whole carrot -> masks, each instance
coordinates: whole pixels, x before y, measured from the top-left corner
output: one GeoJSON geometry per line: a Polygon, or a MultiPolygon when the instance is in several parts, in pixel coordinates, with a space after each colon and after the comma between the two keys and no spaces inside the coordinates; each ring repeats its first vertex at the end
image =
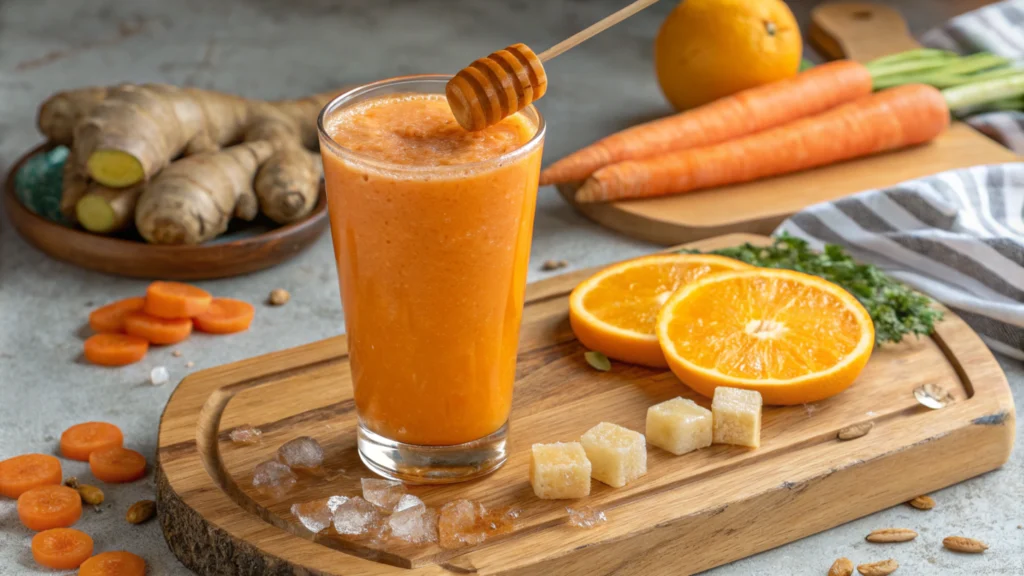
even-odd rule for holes
{"type": "Polygon", "coordinates": [[[926,142],[941,134],[949,126],[950,114],[946,99],[939,90],[925,84],[912,84],[882,91],[842,105],[814,116],[803,118],[782,126],[722,143],[655,156],[644,160],[622,162],[604,167],[593,174],[576,193],[576,202],[587,203],[660,196],[749,181],[793,172],[926,142]]]}
{"type": "Polygon", "coordinates": [[[609,136],[556,162],[541,173],[541,185],[583,180],[601,167],[620,161],[645,158],[673,151],[715,144],[785,124],[796,119],[812,115],[867,95],[872,92],[872,75],[864,65],[851,61],[836,61],[814,67],[792,78],[745,90],[694,109],[640,125],[609,136]]]}

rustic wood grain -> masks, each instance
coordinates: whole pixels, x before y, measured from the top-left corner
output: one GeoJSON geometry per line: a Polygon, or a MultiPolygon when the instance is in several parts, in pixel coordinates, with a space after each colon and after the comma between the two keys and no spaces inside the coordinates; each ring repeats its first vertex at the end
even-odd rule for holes
{"type": "MultiPolygon", "coordinates": [[[[787,217],[812,204],[835,199],[860,191],[888,186],[904,181],[952,169],[984,164],[1020,161],[1017,155],[962,123],[954,123],[947,132],[928,144],[797,173],[754,182],[699,191],[670,197],[595,204],[576,204],[573,199],[577,184],[560,185],[558,189],[561,195],[587,217],[609,228],[635,238],[670,245],[731,233],[769,234],[787,217]]],[[[874,3],[831,3],[818,6],[811,11],[811,24],[807,39],[830,58],[848,57],[860,61],[867,61],[883,55],[920,47],[908,31],[905,21],[896,10],[874,3]]]]}
{"type": "MultiPolygon", "coordinates": [[[[336,494],[356,494],[360,478],[370,476],[355,452],[355,422],[344,336],[197,373],[183,380],[171,398],[160,422],[158,487],[160,518],[169,546],[184,563],[201,574],[567,574],[688,574],[713,567],[814,533],[998,467],[1008,459],[1016,421],[1013,403],[1003,372],[981,340],[958,318],[950,314],[933,337],[878,349],[857,383],[839,396],[813,405],[765,409],[761,449],[716,446],[678,457],[650,447],[647,476],[617,490],[596,482],[584,504],[605,511],[610,521],[595,530],[578,530],[566,525],[565,502],[536,500],[527,481],[528,445],[537,441],[573,440],[598,421],[609,420],[643,432],[646,407],[679,394],[709,405],[668,373],[616,363],[608,374],[588,367],[567,321],[567,293],[592,270],[583,270],[534,284],[528,287],[512,419],[510,461],[492,476],[458,485],[410,487],[432,507],[463,496],[492,505],[514,505],[523,510],[516,532],[458,552],[398,543],[382,548],[325,532],[313,537],[290,517],[290,504],[336,494]],[[300,435],[311,435],[325,447],[327,477],[302,477],[297,487],[278,500],[251,489],[251,469],[271,457],[282,443],[300,435]],[[929,381],[951,390],[957,401],[936,412],[918,406],[911,390],[929,381]],[[252,446],[233,445],[227,434],[245,423],[263,430],[262,443],[252,446]],[[840,428],[863,422],[875,423],[870,435],[844,443],[835,438],[840,428]]],[[[737,244],[751,237],[732,236],[699,243],[702,248],[737,244]]]]}
{"type": "Polygon", "coordinates": [[[51,257],[85,268],[116,275],[150,279],[187,280],[214,279],[241,275],[272,267],[293,257],[316,241],[328,226],[326,198],[322,182],[319,201],[311,214],[302,220],[253,236],[231,241],[190,246],[158,245],[114,237],[92,234],[80,229],[66,227],[42,218],[25,208],[15,195],[14,176],[28,158],[50,147],[44,144],[28,152],[17,161],[7,175],[4,192],[4,208],[15,230],[29,243],[51,257]]]}

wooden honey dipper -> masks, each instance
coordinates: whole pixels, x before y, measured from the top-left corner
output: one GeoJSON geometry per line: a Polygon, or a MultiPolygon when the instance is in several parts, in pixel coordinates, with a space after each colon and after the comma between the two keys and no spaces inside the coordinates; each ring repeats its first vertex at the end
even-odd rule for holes
{"type": "Polygon", "coordinates": [[[547,86],[547,77],[542,63],[548,61],[658,1],[654,0],[636,0],[636,1],[537,55],[526,44],[518,43],[479,59],[457,73],[446,85],[446,98],[458,123],[467,131],[477,131],[499,122],[504,118],[525,108],[545,94],[547,86]]]}

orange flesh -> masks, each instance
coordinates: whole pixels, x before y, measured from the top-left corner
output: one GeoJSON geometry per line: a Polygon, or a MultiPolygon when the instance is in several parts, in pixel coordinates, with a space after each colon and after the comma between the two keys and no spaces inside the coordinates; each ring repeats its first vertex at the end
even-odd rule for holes
{"type": "Polygon", "coordinates": [[[199,288],[185,283],[156,281],[150,284],[147,288],[144,310],[148,315],[169,319],[188,318],[196,316],[204,312],[212,300],[212,296],[207,292],[199,288]]]}
{"type": "Polygon", "coordinates": [[[67,528],[55,528],[37,533],[31,541],[31,550],[34,560],[40,565],[55,569],[65,570],[77,568],[93,554],[93,540],[86,534],[78,530],[67,528]]]}
{"type": "Polygon", "coordinates": [[[768,278],[757,282],[753,289],[742,279],[719,283],[711,288],[692,295],[674,309],[668,337],[680,354],[698,366],[741,378],[762,379],[790,379],[825,370],[835,365],[856,348],[861,332],[857,317],[834,295],[807,287],[787,279],[768,278]]]}
{"type": "Polygon", "coordinates": [[[17,498],[25,492],[33,488],[46,485],[59,485],[62,480],[62,468],[59,460],[55,456],[40,454],[26,454],[0,461],[0,495],[10,498],[17,498]]]}
{"type": "Polygon", "coordinates": [[[124,332],[124,319],[128,314],[142,310],[145,300],[141,297],[133,297],[114,302],[94,310],[89,316],[89,324],[92,330],[98,333],[119,333],[124,332]]]}
{"type": "Polygon", "coordinates": [[[89,455],[96,450],[121,446],[123,442],[123,435],[120,429],[113,424],[102,422],[87,422],[70,427],[62,433],[60,440],[60,452],[66,458],[83,461],[88,461],[89,455]]]}
{"type": "Polygon", "coordinates": [[[144,338],[122,334],[101,333],[89,337],[84,343],[84,357],[94,364],[108,366],[118,366],[130,364],[141,360],[148,350],[149,344],[144,338]]]}
{"type": "Polygon", "coordinates": [[[442,95],[405,95],[371,100],[342,111],[328,121],[328,132],[339,145],[374,159],[397,165],[438,168],[427,173],[371,168],[345,160],[324,148],[324,164],[333,237],[346,322],[356,404],[363,424],[388,438],[414,444],[447,445],[478,439],[499,429],[509,414],[542,147],[506,163],[475,168],[454,166],[497,158],[526,144],[538,128],[519,113],[479,132],[467,133],[459,127],[442,95]]]}
{"type": "Polygon", "coordinates": [[[196,329],[207,333],[224,334],[239,332],[248,329],[254,317],[255,310],[252,305],[244,301],[228,298],[214,298],[206,311],[193,319],[193,323],[196,329]]]}
{"type": "Polygon", "coordinates": [[[120,446],[92,452],[89,457],[90,470],[95,477],[102,481],[112,483],[121,483],[130,482],[145,476],[146,464],[145,456],[135,451],[120,446]]]}
{"type": "Polygon", "coordinates": [[[735,269],[741,265],[728,267],[723,265],[711,264],[688,266],[667,264],[660,266],[651,266],[631,270],[629,275],[610,276],[588,292],[583,299],[584,307],[598,319],[623,329],[654,336],[660,306],[655,304],[659,301],[662,305],[677,288],[713,272],[735,269]]]}
{"type": "Polygon", "coordinates": [[[35,488],[24,493],[18,498],[17,507],[19,518],[23,525],[32,530],[38,531],[61,527],[67,527],[77,522],[81,515],[81,497],[76,490],[60,485],[48,485],[35,488]]]}
{"type": "Polygon", "coordinates": [[[123,551],[113,551],[99,554],[90,558],[83,562],[77,576],[144,576],[146,569],[145,561],[137,555],[123,551]]]}

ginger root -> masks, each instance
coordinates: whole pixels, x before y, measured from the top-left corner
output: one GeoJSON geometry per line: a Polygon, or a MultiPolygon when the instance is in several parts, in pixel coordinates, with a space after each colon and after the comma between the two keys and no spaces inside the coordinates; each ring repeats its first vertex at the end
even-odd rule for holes
{"type": "Polygon", "coordinates": [[[213,238],[224,232],[233,216],[248,220],[254,219],[258,212],[258,202],[252,187],[252,180],[257,168],[273,154],[275,148],[268,140],[243,143],[220,151],[195,154],[174,162],[144,187],[135,210],[135,221],[137,229],[148,242],[164,244],[197,244],[213,238]]]}
{"type": "MultiPolygon", "coordinates": [[[[261,151],[269,144],[274,153],[259,160],[255,166],[232,159],[233,164],[251,169],[248,182],[256,191],[239,200],[248,205],[250,195],[268,217],[283,225],[308,215],[317,202],[322,171],[319,158],[310,151],[317,148],[316,114],[336,93],[324,93],[301,99],[272,102],[252,100],[212,91],[153,84],[81,89],[55,94],[40,107],[38,127],[50,140],[69,143],[72,150],[61,209],[69,216],[77,214],[82,225],[94,232],[113,232],[130,222],[132,210],[150,206],[148,215],[136,214],[135,221],[142,236],[152,243],[192,243],[211,238],[225,229],[228,222],[213,214],[203,194],[214,194],[221,209],[225,198],[235,198],[240,193],[234,189],[218,189],[227,181],[205,182],[200,175],[193,175],[192,182],[206,193],[180,195],[180,186],[167,187],[162,174],[193,156],[212,152],[232,143],[258,143],[261,151]],[[173,205],[185,213],[171,224],[165,212],[173,205]],[[179,195],[157,204],[154,197],[172,189],[179,195]],[[153,216],[151,207],[161,205],[159,218],[153,216]]],[[[181,183],[182,171],[174,170],[170,181],[181,183]]],[[[196,162],[185,164],[193,170],[196,162]]]]}

